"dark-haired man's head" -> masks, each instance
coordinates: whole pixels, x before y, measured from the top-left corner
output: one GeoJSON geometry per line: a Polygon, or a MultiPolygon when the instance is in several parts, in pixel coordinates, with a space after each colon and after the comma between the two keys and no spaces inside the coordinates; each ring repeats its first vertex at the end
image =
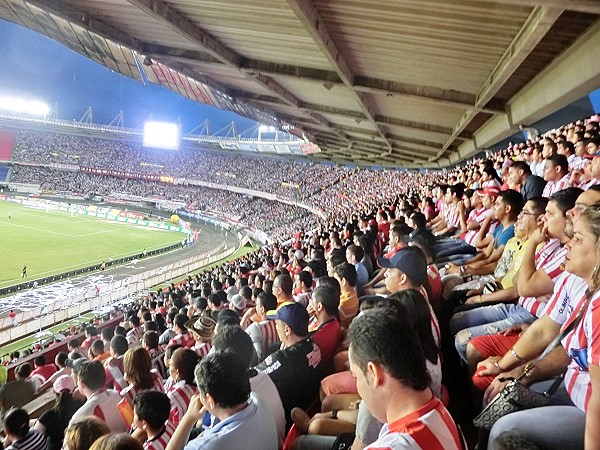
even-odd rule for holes
{"type": "Polygon", "coordinates": [[[318,318],[320,315],[323,310],[328,319],[337,315],[340,302],[340,292],[333,286],[326,284],[319,284],[314,290],[310,302],[318,318]]]}
{"type": "Polygon", "coordinates": [[[494,213],[497,220],[502,221],[506,220],[510,222],[515,222],[524,205],[524,200],[522,195],[518,192],[511,189],[500,192],[496,201],[494,208],[494,213]]]}
{"type": "Polygon", "coordinates": [[[277,276],[273,282],[272,293],[276,296],[278,303],[292,299],[293,285],[293,281],[289,274],[281,274],[277,276]]]}
{"type": "Polygon", "coordinates": [[[558,154],[554,154],[546,159],[543,176],[544,180],[548,181],[556,182],[565,176],[568,172],[568,162],[566,156],[558,154]]]}
{"type": "Polygon", "coordinates": [[[227,351],[218,351],[203,358],[201,362],[196,366],[195,373],[196,383],[200,392],[201,400],[209,412],[222,420],[229,415],[228,412],[232,409],[238,408],[248,401],[251,389],[246,365],[235,353],[227,351]]]}
{"type": "Polygon", "coordinates": [[[330,254],[327,260],[326,264],[327,272],[328,276],[333,276],[333,269],[338,265],[346,261],[346,254],[344,250],[340,249],[334,249],[330,254]]]}
{"type": "Polygon", "coordinates": [[[344,261],[333,268],[333,277],[337,279],[340,284],[342,291],[346,291],[348,290],[355,289],[357,280],[357,273],[355,267],[347,262],[344,261]]]}
{"type": "Polygon", "coordinates": [[[246,367],[251,367],[251,363],[255,360],[256,355],[252,341],[249,335],[239,326],[227,324],[228,325],[219,326],[215,335],[212,341],[213,348],[217,351],[223,351],[227,350],[231,351],[237,355],[246,367]]]}
{"type": "Polygon", "coordinates": [[[374,417],[381,421],[387,421],[386,411],[387,405],[403,394],[409,397],[429,389],[430,376],[426,367],[426,359],[414,329],[406,317],[400,316],[395,309],[387,308],[375,308],[352,320],[349,333],[350,343],[349,359],[351,371],[357,381],[358,392],[374,417]]]}
{"type": "Polygon", "coordinates": [[[122,335],[117,334],[111,339],[110,348],[112,356],[120,356],[124,355],[127,351],[129,346],[127,339],[122,335]]]}
{"type": "Polygon", "coordinates": [[[134,414],[133,423],[139,428],[144,430],[147,426],[152,432],[161,430],[168,418],[170,413],[171,406],[169,397],[165,393],[157,391],[146,391],[135,396],[133,406],[134,414]]]}
{"type": "Polygon", "coordinates": [[[100,361],[82,361],[77,367],[77,371],[79,386],[79,390],[87,397],[101,389],[106,385],[106,376],[104,367],[100,361]]]}

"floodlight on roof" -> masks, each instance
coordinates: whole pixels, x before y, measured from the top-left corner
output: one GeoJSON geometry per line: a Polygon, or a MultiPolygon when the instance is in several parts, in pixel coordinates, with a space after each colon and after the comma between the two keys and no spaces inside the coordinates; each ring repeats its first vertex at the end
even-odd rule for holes
{"type": "Polygon", "coordinates": [[[159,148],[171,150],[179,150],[180,146],[180,140],[181,128],[179,124],[174,123],[151,121],[146,121],[144,124],[143,141],[143,146],[148,147],[159,148]]]}
{"type": "Polygon", "coordinates": [[[277,130],[274,126],[260,125],[258,131],[262,133],[272,132],[271,133],[278,131],[277,130]]]}
{"type": "Polygon", "coordinates": [[[6,111],[15,114],[23,114],[37,116],[45,116],[50,112],[50,108],[46,103],[35,100],[31,100],[15,97],[0,97],[0,111],[6,111]]]}

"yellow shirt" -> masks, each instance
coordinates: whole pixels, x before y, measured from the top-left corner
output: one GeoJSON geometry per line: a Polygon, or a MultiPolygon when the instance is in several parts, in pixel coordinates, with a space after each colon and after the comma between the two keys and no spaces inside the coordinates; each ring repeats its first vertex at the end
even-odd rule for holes
{"type": "Polygon", "coordinates": [[[502,287],[505,289],[509,288],[513,286],[513,279],[516,273],[520,268],[525,251],[527,239],[520,240],[514,236],[507,243],[504,249],[502,257],[504,258],[504,254],[508,252],[506,262],[507,265],[505,273],[501,280],[502,287]]]}
{"type": "Polygon", "coordinates": [[[354,291],[341,294],[340,299],[339,314],[340,312],[340,321],[343,328],[348,328],[351,321],[358,313],[359,305],[358,297],[356,291],[354,291]]]}

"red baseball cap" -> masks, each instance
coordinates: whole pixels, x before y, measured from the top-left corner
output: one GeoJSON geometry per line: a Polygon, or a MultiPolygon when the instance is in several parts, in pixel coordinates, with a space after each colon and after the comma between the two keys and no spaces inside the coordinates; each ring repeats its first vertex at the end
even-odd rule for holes
{"type": "Polygon", "coordinates": [[[476,193],[481,196],[487,195],[495,197],[497,197],[500,192],[500,190],[495,186],[489,186],[485,188],[477,190],[476,193]]]}

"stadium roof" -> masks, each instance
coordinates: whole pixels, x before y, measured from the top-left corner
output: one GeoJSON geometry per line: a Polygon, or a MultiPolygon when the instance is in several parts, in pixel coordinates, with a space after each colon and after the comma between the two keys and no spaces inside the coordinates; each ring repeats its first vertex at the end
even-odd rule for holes
{"type": "Polygon", "coordinates": [[[600,87],[600,1],[592,0],[179,0],[0,0],[0,17],[40,32],[129,77],[157,82],[189,98],[238,112],[263,123],[303,132],[323,150],[310,158],[317,160],[380,166],[439,167],[458,162],[493,144],[600,87]]]}

